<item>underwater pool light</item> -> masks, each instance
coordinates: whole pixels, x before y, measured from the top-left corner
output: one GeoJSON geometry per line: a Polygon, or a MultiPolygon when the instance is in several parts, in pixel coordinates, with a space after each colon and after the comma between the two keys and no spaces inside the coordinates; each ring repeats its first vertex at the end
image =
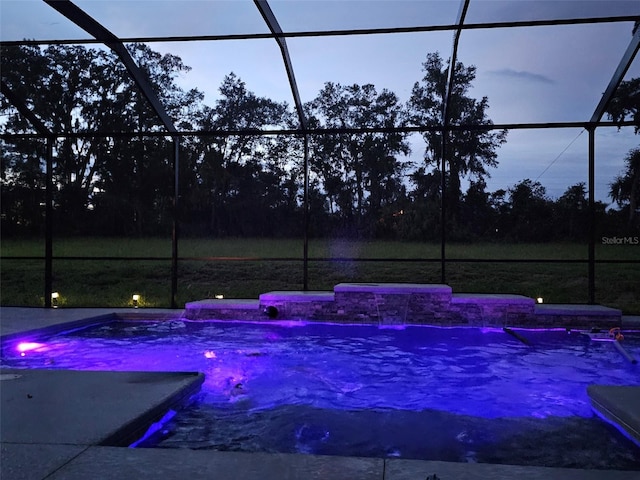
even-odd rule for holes
{"type": "Polygon", "coordinates": [[[18,344],[16,348],[18,352],[20,352],[20,356],[25,356],[26,352],[38,349],[44,346],[45,345],[40,343],[34,342],[22,342],[18,344]]]}

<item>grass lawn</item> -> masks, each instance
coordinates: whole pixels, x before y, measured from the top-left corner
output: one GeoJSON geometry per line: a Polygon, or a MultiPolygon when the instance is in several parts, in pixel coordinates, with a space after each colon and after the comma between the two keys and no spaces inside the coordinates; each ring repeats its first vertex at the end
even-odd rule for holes
{"type": "MultiPolygon", "coordinates": [[[[131,305],[132,293],[141,294],[143,306],[168,307],[170,303],[170,268],[171,238],[71,238],[54,241],[54,271],[53,288],[60,293],[60,306],[117,307],[131,305]],[[67,257],[95,257],[91,259],[76,260],[67,257]],[[125,257],[139,257],[129,261],[125,257]]],[[[303,245],[300,239],[182,239],[179,246],[178,304],[222,294],[227,298],[257,298],[260,293],[276,290],[301,290],[303,285],[303,245]]],[[[311,240],[309,246],[309,289],[314,290],[330,290],[339,282],[383,282],[440,283],[440,244],[381,241],[365,242],[338,240],[311,240]]],[[[587,303],[587,264],[519,263],[475,263],[455,261],[446,264],[446,277],[454,292],[511,293],[544,298],[546,303],[587,303]]],[[[44,260],[24,260],[10,257],[43,257],[44,240],[3,239],[0,248],[3,258],[0,270],[1,305],[40,306],[44,304],[44,260]]],[[[520,244],[477,243],[447,245],[447,259],[538,259],[583,260],[587,258],[587,245],[569,244],[520,244]]],[[[627,313],[640,313],[640,263],[596,264],[596,302],[620,309],[627,313]]],[[[597,260],[640,260],[640,245],[596,245],[597,260]]]]}

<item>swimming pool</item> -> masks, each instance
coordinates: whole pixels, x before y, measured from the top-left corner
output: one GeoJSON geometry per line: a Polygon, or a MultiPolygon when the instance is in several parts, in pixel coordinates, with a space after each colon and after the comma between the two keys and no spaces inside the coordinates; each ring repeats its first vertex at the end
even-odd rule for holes
{"type": "MultiPolygon", "coordinates": [[[[230,450],[332,454],[588,468],[640,469],[640,450],[610,426],[594,416],[585,390],[588,384],[640,385],[639,366],[630,364],[610,342],[595,342],[580,333],[562,330],[521,332],[530,346],[499,329],[411,327],[384,330],[376,326],[334,325],[298,322],[284,323],[194,322],[177,320],[157,322],[113,322],[43,339],[18,349],[18,344],[4,345],[2,367],[111,370],[200,371],[206,373],[205,385],[192,404],[169,421],[147,444],[166,448],[179,447],[230,450]]],[[[625,349],[640,358],[640,339],[627,334],[625,349]]]]}

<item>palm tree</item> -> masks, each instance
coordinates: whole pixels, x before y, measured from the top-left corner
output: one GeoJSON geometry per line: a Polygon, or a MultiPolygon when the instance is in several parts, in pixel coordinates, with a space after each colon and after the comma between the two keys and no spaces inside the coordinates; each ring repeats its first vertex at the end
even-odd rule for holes
{"type": "Polygon", "coordinates": [[[614,181],[610,185],[610,196],[621,208],[628,204],[629,210],[628,226],[632,227],[640,202],[640,147],[630,150],[625,159],[626,167],[624,173],[615,177],[614,181]]]}

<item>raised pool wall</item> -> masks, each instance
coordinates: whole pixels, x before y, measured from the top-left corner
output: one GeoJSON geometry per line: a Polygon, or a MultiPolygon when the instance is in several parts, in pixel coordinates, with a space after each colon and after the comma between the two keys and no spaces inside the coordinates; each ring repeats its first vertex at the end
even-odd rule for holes
{"type": "Polygon", "coordinates": [[[365,283],[342,283],[335,286],[333,291],[277,291],[261,294],[258,300],[209,299],[186,303],[185,308],[185,318],[193,320],[236,320],[259,321],[269,320],[308,321],[386,325],[417,325],[544,328],[558,327],[569,328],[611,328],[621,326],[621,310],[597,305],[566,305],[536,304],[535,300],[526,296],[507,294],[454,294],[448,285],[428,284],[365,283]]]}

